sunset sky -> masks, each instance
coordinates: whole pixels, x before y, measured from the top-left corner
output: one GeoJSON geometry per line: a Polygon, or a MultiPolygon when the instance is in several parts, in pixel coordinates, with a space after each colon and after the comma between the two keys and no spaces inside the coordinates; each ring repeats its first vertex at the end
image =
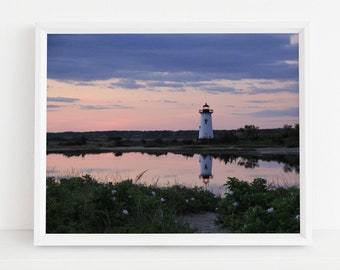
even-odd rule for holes
{"type": "Polygon", "coordinates": [[[47,132],[76,131],[127,130],[198,130],[200,117],[198,110],[207,102],[214,111],[212,116],[214,129],[237,129],[249,123],[264,128],[280,128],[285,124],[294,124],[299,122],[298,45],[298,36],[294,34],[49,34],[47,64],[48,69],[47,108],[47,132]]]}

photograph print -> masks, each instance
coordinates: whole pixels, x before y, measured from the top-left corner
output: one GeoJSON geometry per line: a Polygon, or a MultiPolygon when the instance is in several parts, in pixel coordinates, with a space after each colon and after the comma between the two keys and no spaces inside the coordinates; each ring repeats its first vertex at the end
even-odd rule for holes
{"type": "Polygon", "coordinates": [[[180,34],[51,34],[47,35],[46,209],[46,234],[129,234],[164,233],[191,234],[300,233],[300,149],[299,92],[299,33],[180,34]]]}

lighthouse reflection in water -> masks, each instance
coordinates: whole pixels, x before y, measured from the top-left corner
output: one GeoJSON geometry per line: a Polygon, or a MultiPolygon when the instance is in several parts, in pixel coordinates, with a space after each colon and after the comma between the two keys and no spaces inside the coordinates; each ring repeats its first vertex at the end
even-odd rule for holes
{"type": "Polygon", "coordinates": [[[199,178],[203,179],[203,183],[206,185],[209,184],[211,178],[213,178],[212,171],[212,157],[209,155],[201,155],[200,153],[199,157],[200,169],[200,173],[199,178]]]}

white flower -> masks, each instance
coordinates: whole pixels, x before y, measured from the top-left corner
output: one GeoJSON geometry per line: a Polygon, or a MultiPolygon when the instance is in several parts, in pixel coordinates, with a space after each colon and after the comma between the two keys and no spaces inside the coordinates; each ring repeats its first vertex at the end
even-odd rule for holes
{"type": "Polygon", "coordinates": [[[272,207],[270,208],[268,208],[267,211],[268,213],[272,213],[274,210],[274,208],[272,207]]]}
{"type": "Polygon", "coordinates": [[[234,202],[233,205],[234,207],[235,205],[235,207],[239,205],[239,203],[238,202],[234,202]]]}
{"type": "Polygon", "coordinates": [[[117,199],[114,197],[113,196],[111,200],[114,201],[117,199]]]}
{"type": "Polygon", "coordinates": [[[125,209],[121,212],[125,215],[128,215],[128,210],[125,209]]]}
{"type": "Polygon", "coordinates": [[[300,219],[300,215],[298,215],[294,218],[298,220],[300,219]]]}
{"type": "Polygon", "coordinates": [[[157,194],[155,193],[157,192],[153,191],[151,192],[152,196],[155,196],[157,194]]]}
{"type": "Polygon", "coordinates": [[[192,197],[191,200],[194,201],[196,199],[192,197]]]}
{"type": "Polygon", "coordinates": [[[187,203],[189,203],[189,200],[187,199],[184,201],[187,203]]]}
{"type": "Polygon", "coordinates": [[[161,197],[160,200],[161,202],[165,202],[165,199],[161,197]]]}
{"type": "Polygon", "coordinates": [[[111,191],[113,195],[118,191],[115,190],[113,190],[111,191]]]}

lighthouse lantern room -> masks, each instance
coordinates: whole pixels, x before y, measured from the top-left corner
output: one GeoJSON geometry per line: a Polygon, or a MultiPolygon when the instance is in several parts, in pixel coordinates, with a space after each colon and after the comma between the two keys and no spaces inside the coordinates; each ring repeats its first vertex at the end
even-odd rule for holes
{"type": "Polygon", "coordinates": [[[206,102],[204,106],[203,104],[203,108],[199,110],[199,112],[201,116],[199,130],[199,139],[209,139],[213,138],[212,119],[212,115],[213,111],[206,102]]]}

